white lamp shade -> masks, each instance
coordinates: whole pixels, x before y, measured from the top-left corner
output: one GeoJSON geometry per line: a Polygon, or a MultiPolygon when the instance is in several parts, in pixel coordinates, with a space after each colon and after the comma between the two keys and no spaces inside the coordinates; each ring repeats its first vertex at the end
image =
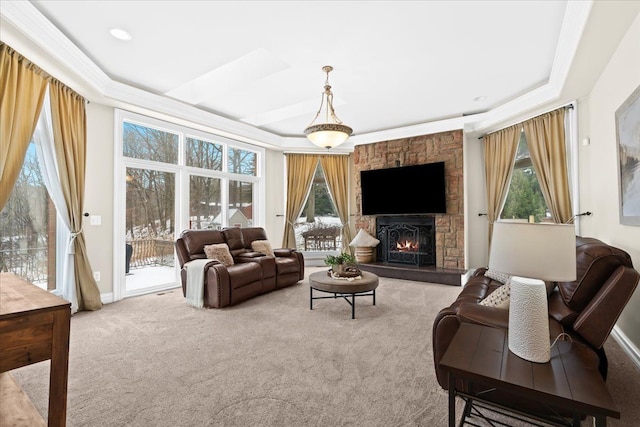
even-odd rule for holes
{"type": "Polygon", "coordinates": [[[550,360],[550,344],[546,287],[544,281],[571,281],[576,279],[576,263],[575,230],[574,225],[560,224],[540,224],[505,222],[494,222],[489,265],[491,269],[511,275],[511,292],[509,314],[508,346],[511,352],[528,361],[544,364],[550,360]]]}
{"type": "Polygon", "coordinates": [[[550,281],[572,281],[576,279],[576,266],[575,227],[571,224],[539,224],[503,222],[499,221],[494,223],[489,263],[489,269],[512,275],[533,278],[550,281]]]}

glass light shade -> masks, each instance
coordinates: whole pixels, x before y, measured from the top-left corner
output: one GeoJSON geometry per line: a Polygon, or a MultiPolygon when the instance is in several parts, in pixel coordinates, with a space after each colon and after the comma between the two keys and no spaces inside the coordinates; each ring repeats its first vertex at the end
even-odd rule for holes
{"type": "Polygon", "coordinates": [[[333,106],[333,95],[329,81],[329,74],[334,68],[330,66],[325,66],[321,69],[326,73],[326,79],[319,110],[311,124],[305,128],[304,133],[311,142],[317,146],[329,149],[333,148],[341,144],[351,135],[353,131],[350,127],[343,124],[336,116],[333,106]],[[317,122],[319,118],[325,122],[317,122]]]}
{"type": "Polygon", "coordinates": [[[349,137],[352,132],[351,128],[345,125],[334,123],[327,123],[323,124],[313,125],[305,129],[305,133],[308,139],[314,144],[320,147],[326,148],[328,149],[333,148],[343,143],[349,137]]]}

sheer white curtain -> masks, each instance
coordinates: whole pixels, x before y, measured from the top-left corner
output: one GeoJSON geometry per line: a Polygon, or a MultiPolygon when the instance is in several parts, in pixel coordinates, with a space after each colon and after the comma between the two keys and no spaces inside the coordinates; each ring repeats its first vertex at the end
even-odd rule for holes
{"type": "Polygon", "coordinates": [[[59,244],[56,245],[58,258],[57,265],[62,266],[62,284],[60,288],[63,298],[72,303],[72,312],[76,312],[78,308],[75,283],[73,250],[74,250],[73,240],[75,236],[72,235],[69,220],[69,216],[61,186],[55,154],[49,92],[47,87],[43,104],[39,119],[35,129],[33,137],[36,147],[37,156],[44,183],[57,210],[57,234],[59,244]]]}

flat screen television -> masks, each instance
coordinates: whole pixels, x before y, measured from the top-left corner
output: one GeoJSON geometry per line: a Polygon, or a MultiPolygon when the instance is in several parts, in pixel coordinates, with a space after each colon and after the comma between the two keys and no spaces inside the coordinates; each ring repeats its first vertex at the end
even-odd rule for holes
{"type": "Polygon", "coordinates": [[[360,172],[362,215],[368,215],[431,214],[446,213],[446,194],[444,162],[437,162],[428,164],[362,171],[360,172]]]}

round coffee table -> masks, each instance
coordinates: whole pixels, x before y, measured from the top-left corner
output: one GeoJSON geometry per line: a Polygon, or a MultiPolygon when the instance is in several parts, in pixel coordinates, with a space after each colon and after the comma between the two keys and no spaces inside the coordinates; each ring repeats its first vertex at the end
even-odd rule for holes
{"type": "Polygon", "coordinates": [[[341,279],[335,279],[329,276],[326,271],[314,272],[309,276],[310,292],[310,309],[313,310],[313,300],[341,297],[351,305],[352,311],[352,319],[355,319],[355,296],[373,296],[373,304],[375,307],[375,290],[378,286],[378,276],[369,272],[362,271],[360,279],[349,280],[341,279]],[[332,296],[321,296],[313,297],[313,290],[321,292],[334,294],[332,296]]]}

